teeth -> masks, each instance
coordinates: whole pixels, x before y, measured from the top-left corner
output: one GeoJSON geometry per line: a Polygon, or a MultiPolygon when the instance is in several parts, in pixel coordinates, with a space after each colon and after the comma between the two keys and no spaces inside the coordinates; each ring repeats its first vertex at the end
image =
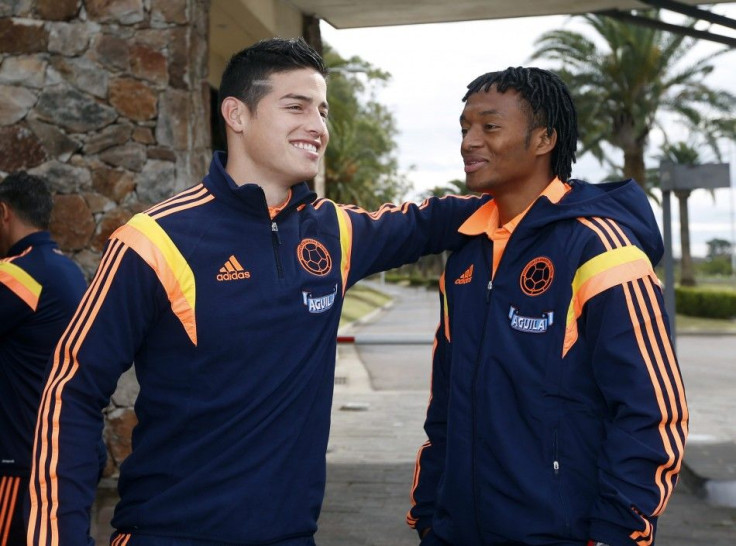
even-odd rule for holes
{"type": "Polygon", "coordinates": [[[317,150],[316,146],[313,144],[302,142],[297,142],[292,145],[300,149],[304,149],[312,152],[316,152],[317,150]]]}

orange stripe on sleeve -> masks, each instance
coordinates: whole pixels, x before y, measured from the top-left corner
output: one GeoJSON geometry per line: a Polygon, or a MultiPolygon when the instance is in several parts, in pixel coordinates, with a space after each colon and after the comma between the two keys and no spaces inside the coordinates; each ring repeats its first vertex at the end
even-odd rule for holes
{"type": "Polygon", "coordinates": [[[197,346],[197,333],[195,313],[196,291],[196,283],[191,268],[173,242],[153,218],[143,214],[138,214],[112,234],[110,239],[117,239],[129,246],[152,268],[166,291],[172,310],[181,323],[192,343],[197,346]]]}
{"type": "Polygon", "coordinates": [[[342,294],[344,295],[346,290],[351,266],[351,259],[353,236],[352,222],[347,212],[339,205],[333,202],[337,217],[340,236],[341,256],[341,260],[340,264],[342,281],[342,294]]]}
{"type": "MultiPolygon", "coordinates": [[[[678,429],[678,425],[685,416],[680,416],[677,403],[684,404],[684,392],[668,336],[659,337],[660,330],[655,331],[654,327],[657,322],[663,323],[662,314],[655,300],[649,300],[655,312],[654,318],[648,312],[644,295],[638,285],[634,284],[634,291],[640,312],[644,318],[645,336],[644,340],[653,354],[659,374],[659,379],[654,370],[649,371],[658,399],[661,397],[662,418],[659,427],[660,435],[668,457],[668,461],[657,469],[655,482],[662,483],[664,494],[652,515],[659,516],[665,508],[676,483],[676,476],[680,469],[684,450],[685,431],[678,429]],[[658,340],[664,345],[667,354],[663,355],[658,340]],[[677,394],[670,378],[675,375],[677,394]],[[675,449],[671,446],[670,433],[675,442],[675,449]]],[[[652,289],[649,283],[648,292],[652,289]]],[[[648,296],[654,296],[652,291],[648,296]]]]}
{"type": "Polygon", "coordinates": [[[20,477],[4,476],[0,478],[0,546],[7,546],[8,538],[15,510],[23,507],[16,507],[20,482],[20,477]]]}
{"type": "MultiPolygon", "coordinates": [[[[419,477],[421,473],[421,455],[425,449],[431,446],[431,443],[428,439],[419,449],[416,456],[412,487],[410,491],[410,500],[412,509],[416,505],[415,492],[419,482],[419,477]]],[[[411,515],[411,507],[406,516],[406,520],[409,526],[410,526],[414,529],[418,520],[411,515]]]]}
{"type": "Polygon", "coordinates": [[[605,236],[600,228],[588,219],[586,218],[577,218],[580,222],[598,234],[599,237],[606,250],[610,250],[613,248],[611,244],[605,236]]]}
{"type": "Polygon", "coordinates": [[[42,286],[31,276],[24,270],[18,266],[6,261],[0,262],[0,283],[6,286],[34,311],[36,311],[42,290],[42,286]]]}
{"type": "Polygon", "coordinates": [[[76,373],[78,366],[76,355],[80,345],[96,315],[123,256],[122,243],[113,242],[103,257],[97,273],[56,348],[48,381],[44,389],[36,425],[34,452],[34,462],[31,473],[31,485],[29,493],[31,505],[27,535],[29,544],[33,542],[38,531],[38,543],[58,545],[58,522],[56,518],[58,507],[58,486],[57,479],[59,414],[61,410],[61,398],[64,386],[76,373]]]}
{"type": "Polygon", "coordinates": [[[145,211],[146,214],[152,215],[159,211],[165,209],[174,204],[188,201],[189,200],[195,200],[209,193],[204,184],[200,183],[187,190],[185,190],[161,202],[154,205],[145,211]]]}
{"type": "Polygon", "coordinates": [[[644,527],[645,527],[643,531],[634,531],[630,536],[631,539],[637,542],[638,545],[643,546],[650,546],[653,542],[654,536],[653,536],[651,523],[645,518],[640,516],[641,519],[644,523],[644,527]]]}
{"type": "Polygon", "coordinates": [[[174,213],[200,206],[215,199],[215,197],[210,194],[206,194],[205,196],[198,200],[176,206],[151,215],[152,218],[159,219],[174,213]]]}
{"type": "Polygon", "coordinates": [[[578,338],[577,320],[581,315],[585,304],[592,298],[608,289],[631,280],[655,275],[647,256],[636,246],[626,246],[607,251],[593,258],[579,267],[572,281],[572,295],[567,314],[565,335],[563,342],[562,354],[563,358],[576,342],[578,338]]]}
{"type": "MultiPolygon", "coordinates": [[[[625,295],[630,316],[640,354],[648,372],[661,417],[658,429],[664,450],[668,458],[666,462],[658,467],[653,478],[660,492],[660,501],[652,515],[656,516],[663,511],[670,497],[675,484],[674,478],[680,467],[684,445],[684,438],[675,429],[680,418],[676,403],[682,396],[682,391],[675,396],[652,326],[652,319],[643,300],[643,296],[638,286],[634,283],[634,298],[628,285],[624,286],[625,295]],[[677,453],[675,453],[667,431],[672,431],[676,443],[677,453]],[[637,311],[642,315],[642,322],[638,320],[637,311]],[[671,469],[663,479],[663,475],[668,468],[671,469]],[[659,369],[661,379],[656,375],[659,369]]],[[[675,369],[674,362],[669,362],[670,368],[675,369]]],[[[663,342],[669,343],[666,337],[663,342]]]]}
{"type": "Polygon", "coordinates": [[[439,288],[442,295],[443,307],[442,309],[444,321],[444,334],[447,341],[451,343],[451,334],[449,312],[449,307],[446,294],[446,285],[445,272],[443,272],[439,280],[439,288]]]}

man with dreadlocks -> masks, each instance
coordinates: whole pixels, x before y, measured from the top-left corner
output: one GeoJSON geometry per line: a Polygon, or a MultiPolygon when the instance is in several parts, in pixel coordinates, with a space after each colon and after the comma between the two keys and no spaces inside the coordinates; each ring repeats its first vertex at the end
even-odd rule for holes
{"type": "Polygon", "coordinates": [[[658,515],[663,512],[677,480],[687,432],[688,414],[682,380],[670,338],[660,285],[652,268],[663,254],[663,243],[646,197],[634,180],[594,185],[570,178],[577,143],[576,110],[563,81],[546,70],[519,67],[485,74],[469,84],[460,121],[467,188],[493,197],[459,228],[472,238],[450,258],[440,284],[441,316],[435,342],[431,396],[425,426],[428,439],[419,450],[408,521],[422,536],[422,545],[481,545],[616,546],[653,544],[658,515]]]}

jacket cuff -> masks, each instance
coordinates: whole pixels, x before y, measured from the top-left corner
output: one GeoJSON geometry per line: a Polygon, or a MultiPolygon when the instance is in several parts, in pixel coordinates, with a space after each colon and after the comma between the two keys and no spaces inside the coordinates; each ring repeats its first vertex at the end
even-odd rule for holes
{"type": "Polygon", "coordinates": [[[424,531],[432,526],[432,517],[426,517],[418,520],[415,525],[415,529],[417,532],[421,540],[424,531]]]}
{"type": "Polygon", "coordinates": [[[623,528],[601,520],[592,520],[590,527],[589,536],[593,541],[601,542],[612,545],[621,546],[636,546],[639,544],[628,535],[632,534],[633,530],[623,528]]]}

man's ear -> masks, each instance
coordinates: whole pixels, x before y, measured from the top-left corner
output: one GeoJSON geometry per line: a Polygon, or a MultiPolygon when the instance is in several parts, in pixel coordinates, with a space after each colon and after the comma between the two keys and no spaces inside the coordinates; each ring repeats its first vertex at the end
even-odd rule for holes
{"type": "Polygon", "coordinates": [[[11,211],[7,203],[0,201],[0,222],[8,222],[10,218],[11,212],[11,211]]]}
{"type": "Polygon", "coordinates": [[[548,134],[546,127],[537,128],[538,133],[536,143],[537,144],[536,148],[539,155],[543,155],[552,152],[556,145],[557,141],[557,132],[553,128],[551,134],[548,134]]]}
{"type": "Polygon", "coordinates": [[[221,107],[221,114],[228,128],[236,133],[241,133],[245,131],[248,118],[248,110],[246,105],[241,101],[234,97],[226,97],[223,101],[221,107]]]}

